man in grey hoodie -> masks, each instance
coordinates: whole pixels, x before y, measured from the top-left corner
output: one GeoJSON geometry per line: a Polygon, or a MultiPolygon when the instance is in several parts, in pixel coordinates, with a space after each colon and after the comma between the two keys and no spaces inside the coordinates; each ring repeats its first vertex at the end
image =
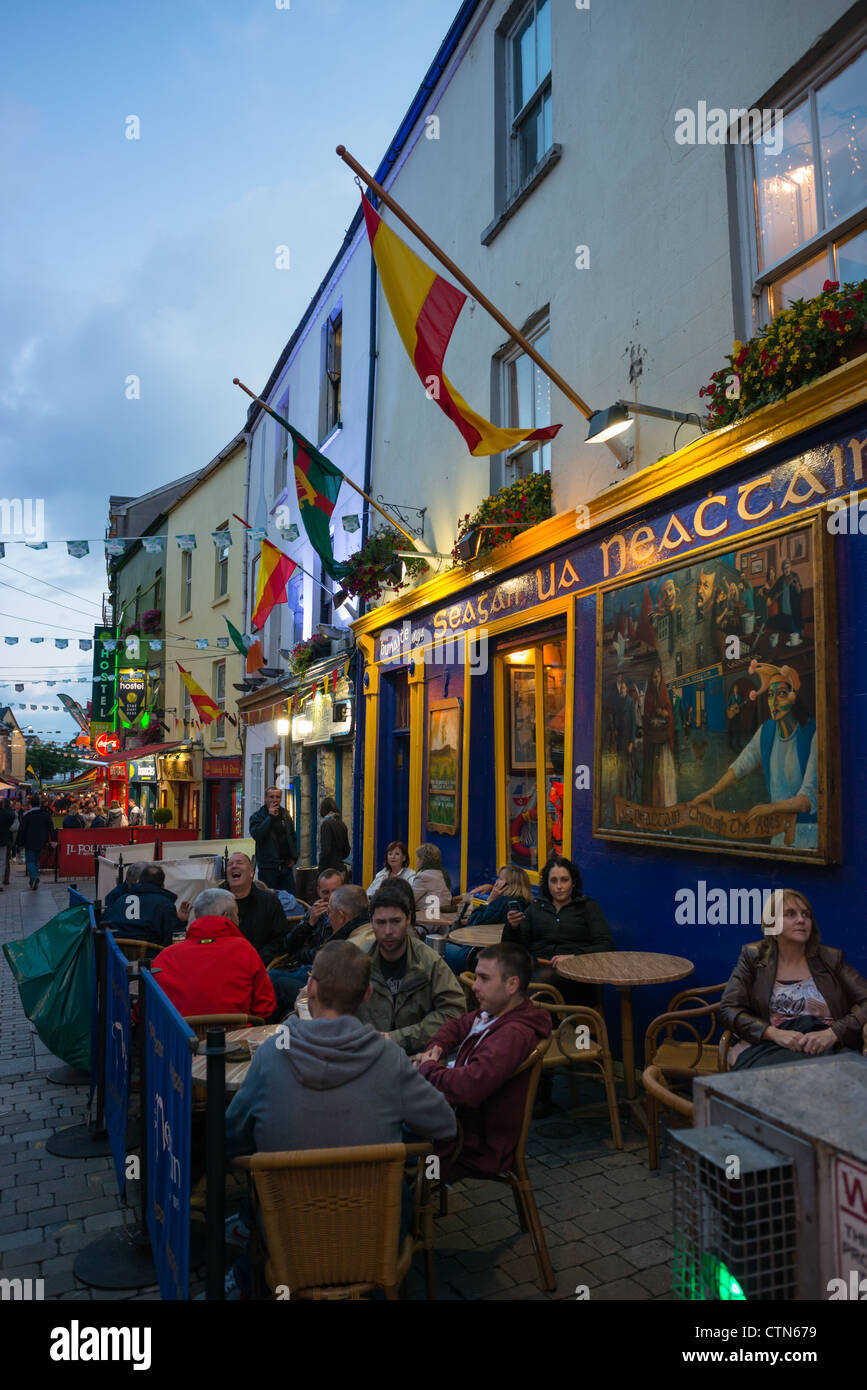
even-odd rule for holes
{"type": "Polygon", "coordinates": [[[317,953],[308,982],[309,1020],[291,1016],[278,1033],[256,1050],[248,1072],[227,1113],[227,1155],[401,1142],[404,1125],[417,1136],[441,1141],[456,1134],[455,1114],[447,1100],[415,1070],[404,1049],[353,1016],[370,994],[371,958],[347,940],[328,943],[317,953]]]}

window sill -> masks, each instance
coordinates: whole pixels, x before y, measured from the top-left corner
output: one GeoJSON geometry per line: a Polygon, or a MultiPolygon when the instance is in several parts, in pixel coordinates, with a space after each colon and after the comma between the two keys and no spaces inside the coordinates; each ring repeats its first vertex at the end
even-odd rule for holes
{"type": "Polygon", "coordinates": [[[520,186],[511,194],[502,208],[483,231],[480,238],[481,243],[486,246],[490,245],[505,225],[537,186],[560,160],[563,147],[558,143],[554,143],[520,186]]]}
{"type": "Polygon", "coordinates": [[[192,616],[192,612],[193,611],[189,610],[179,615],[177,621],[180,622],[188,621],[192,616]]]}
{"type": "Polygon", "coordinates": [[[211,603],[211,608],[216,608],[224,605],[230,602],[231,598],[229,593],[214,599],[211,603]]]}
{"type": "Polygon", "coordinates": [[[342,420],[336,423],[327,433],[319,443],[317,447],[320,452],[324,452],[330,443],[342,432],[343,424],[342,420]]]}

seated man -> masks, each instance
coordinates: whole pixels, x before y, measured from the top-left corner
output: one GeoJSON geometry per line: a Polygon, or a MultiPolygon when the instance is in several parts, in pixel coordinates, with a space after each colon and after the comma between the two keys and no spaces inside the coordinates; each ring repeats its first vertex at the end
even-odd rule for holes
{"type": "Polygon", "coordinates": [[[235,899],[238,907],[238,924],[242,933],[258,952],[266,966],[283,951],[283,940],[286,930],[286,920],[275,892],[254,882],[252,860],[245,854],[237,851],[228,858],[226,878],[219,886],[230,891],[235,899]]]}
{"type": "Polygon", "coordinates": [[[106,895],[103,908],[108,908],[114,901],[124,895],[128,886],[139,882],[146,866],[146,863],[133,863],[126,869],[123,882],[115,885],[106,895]]]}
{"type": "Polygon", "coordinates": [[[253,1153],[402,1142],[404,1126],[421,1136],[443,1141],[455,1135],[456,1119],[447,1102],[416,1072],[405,1053],[353,1017],[370,993],[371,959],[347,941],[331,941],[316,954],[307,989],[311,1019],[290,1018],[281,1033],[259,1046],[243,1083],[226,1115],[227,1157],[253,1153]]]}
{"type": "Polygon", "coordinates": [[[375,896],[370,906],[371,922],[375,940],[367,949],[371,956],[371,996],[358,1010],[358,1018],[390,1037],[409,1053],[419,1053],[442,1024],[464,1012],[465,1002],[461,985],[440,955],[421,942],[410,929],[410,918],[404,895],[396,885],[385,885],[375,896]]]}
{"type": "Polygon", "coordinates": [[[300,990],[307,980],[313,960],[321,946],[335,940],[350,940],[361,949],[373,942],[373,931],[369,921],[369,903],[365,890],[355,885],[341,885],[330,891],[327,914],[321,915],[311,937],[319,944],[304,946],[296,952],[292,962],[284,969],[276,969],[271,972],[272,982],[277,990],[281,1007],[285,1006],[284,1012],[293,1007],[300,990]]]}
{"type": "Polygon", "coordinates": [[[267,1021],[276,1010],[276,998],[269,976],[258,953],[239,931],[237,902],[228,890],[213,888],[201,892],[193,902],[185,940],[169,946],[161,953],[155,966],[161,988],[183,1016],[206,1014],[250,1014],[267,1021]]]}
{"type": "Polygon", "coordinates": [[[444,1024],[435,1034],[423,1055],[414,1059],[421,1073],[455,1106],[463,1131],[463,1146],[452,1163],[447,1149],[442,1155],[441,1178],[447,1181],[502,1172],[514,1150],[521,1128],[528,1082],[527,1074],[515,1079],[514,1074],[540,1041],[552,1032],[551,1015],[526,997],[534,963],[526,950],[518,944],[502,943],[482,950],[478,957],[473,989],[481,1008],[444,1024]],[[453,1063],[442,1060],[452,1050],[457,1050],[453,1063]]]}
{"type": "Polygon", "coordinates": [[[176,895],[164,889],[165,873],[158,864],[148,863],[143,868],[138,882],[124,885],[124,892],[106,904],[101,925],[108,927],[119,937],[145,941],[162,946],[170,945],[174,933],[183,927],[175,908],[176,895]]]}
{"type": "Polygon", "coordinates": [[[297,960],[311,962],[317,951],[331,936],[331,925],[328,919],[329,906],[333,892],[343,884],[343,875],[334,869],[325,869],[318,876],[319,897],[307,911],[301,921],[287,932],[283,944],[284,952],[297,960]]]}

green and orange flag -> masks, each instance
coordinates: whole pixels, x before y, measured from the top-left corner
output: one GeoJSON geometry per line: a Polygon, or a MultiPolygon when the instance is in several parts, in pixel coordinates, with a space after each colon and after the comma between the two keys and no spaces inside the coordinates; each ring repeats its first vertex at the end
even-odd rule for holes
{"type": "Polygon", "coordinates": [[[288,433],[293,443],[293,460],[300,515],[311,544],[319,556],[325,573],[337,581],[341,578],[342,566],[335,560],[330,532],[331,519],[344,474],[271,407],[265,406],[268,412],[288,433]]]}
{"type": "Polygon", "coordinates": [[[526,441],[552,439],[562,426],[554,425],[531,430],[498,427],[472,410],[443,373],[443,360],[455,325],[467,296],[438,274],[422,260],[384,223],[367,198],[362,194],[362,206],[375,264],[400,337],[429,398],[435,401],[460,431],[472,456],[485,456],[500,453],[526,441]]]}
{"type": "Polygon", "coordinates": [[[182,680],[199,715],[204,723],[208,724],[221,716],[224,712],[183,667],[178,662],[178,669],[182,680]]]}
{"type": "Polygon", "coordinates": [[[257,577],[255,603],[251,621],[252,629],[261,631],[274,606],[287,602],[287,584],[298,565],[270,542],[262,539],[257,577]]]}

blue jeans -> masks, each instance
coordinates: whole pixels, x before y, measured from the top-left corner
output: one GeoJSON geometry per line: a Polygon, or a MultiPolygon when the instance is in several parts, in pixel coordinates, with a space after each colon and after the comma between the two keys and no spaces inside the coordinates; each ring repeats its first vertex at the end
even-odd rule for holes
{"type": "Polygon", "coordinates": [[[25,851],[25,857],[26,871],[29,879],[33,880],[39,878],[39,863],[41,856],[41,850],[35,850],[28,848],[25,851]]]}
{"type": "Polygon", "coordinates": [[[293,1010],[298,993],[305,984],[310,973],[311,966],[302,966],[292,971],[278,969],[269,971],[269,978],[274,989],[277,1002],[277,1010],[275,1016],[281,1019],[293,1010]]]}
{"type": "Polygon", "coordinates": [[[291,866],[283,868],[266,868],[257,866],[256,874],[260,881],[273,890],[283,890],[294,894],[295,886],[294,872],[291,866]]]}
{"type": "Polygon", "coordinates": [[[468,968],[467,963],[474,948],[470,947],[464,947],[447,942],[445,950],[445,962],[457,976],[468,968]]]}

